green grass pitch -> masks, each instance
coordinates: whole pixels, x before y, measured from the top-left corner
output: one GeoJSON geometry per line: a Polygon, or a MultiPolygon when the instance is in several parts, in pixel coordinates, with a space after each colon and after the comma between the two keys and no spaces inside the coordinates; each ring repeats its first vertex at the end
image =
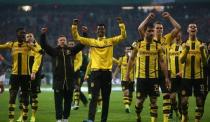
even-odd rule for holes
{"type": "MultiPolygon", "coordinates": [[[[135,101],[135,97],[134,97],[131,108],[131,113],[125,113],[124,108],[122,101],[122,92],[112,92],[111,96],[109,114],[108,118],[108,122],[135,122],[135,111],[134,107],[135,101]]],[[[42,92],[39,96],[39,106],[38,111],[36,117],[37,122],[56,122],[55,117],[54,100],[53,93],[51,92],[42,92]]],[[[0,94],[0,122],[8,122],[8,92],[4,92],[4,94],[0,94]]],[[[81,121],[87,118],[88,111],[88,107],[84,107],[81,103],[79,110],[72,110],[71,112],[70,119],[69,117],[70,122],[83,122],[81,121]]],[[[150,120],[149,107],[149,103],[148,99],[147,99],[144,104],[144,108],[142,114],[142,121],[145,122],[149,122],[150,120]]],[[[204,115],[202,119],[202,122],[210,122],[210,99],[208,95],[205,107],[205,111],[204,115]]],[[[190,103],[189,108],[189,118],[190,118],[189,122],[193,122],[194,116],[195,103],[195,99],[191,96],[189,103],[190,103]]],[[[158,102],[159,109],[158,110],[158,122],[162,122],[162,97],[159,97],[158,102]]],[[[102,113],[97,113],[96,116],[96,122],[100,122],[100,114],[102,113]]],[[[17,120],[18,114],[19,116],[18,109],[18,104],[16,106],[16,110],[15,117],[17,120]]],[[[175,118],[174,120],[171,120],[171,122],[176,122],[175,118]]],[[[30,113],[29,116],[30,118],[30,113]]]]}

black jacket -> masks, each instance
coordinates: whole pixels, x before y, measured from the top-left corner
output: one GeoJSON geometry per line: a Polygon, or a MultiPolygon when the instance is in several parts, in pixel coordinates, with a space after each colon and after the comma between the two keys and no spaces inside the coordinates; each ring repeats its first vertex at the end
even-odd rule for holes
{"type": "Polygon", "coordinates": [[[74,67],[74,56],[85,47],[81,44],[77,44],[74,48],[66,47],[61,48],[63,47],[58,46],[54,48],[47,44],[46,39],[46,35],[42,33],[40,41],[41,46],[45,51],[46,53],[52,57],[53,63],[53,69],[54,67],[53,76],[53,89],[64,89],[65,86],[68,90],[69,89],[73,88],[74,67]]]}

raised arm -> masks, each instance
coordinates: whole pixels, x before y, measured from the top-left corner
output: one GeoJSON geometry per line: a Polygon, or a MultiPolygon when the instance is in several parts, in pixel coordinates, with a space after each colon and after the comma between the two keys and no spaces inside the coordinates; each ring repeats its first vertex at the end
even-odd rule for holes
{"type": "Polygon", "coordinates": [[[181,28],[180,24],[169,14],[171,13],[165,12],[162,13],[163,18],[166,18],[164,19],[169,20],[173,27],[174,27],[170,33],[171,33],[171,39],[169,40],[172,40],[176,37],[179,32],[180,32],[181,28]]]}
{"type": "Polygon", "coordinates": [[[119,43],[120,42],[125,39],[126,39],[127,35],[126,32],[125,25],[121,17],[118,17],[116,18],[119,25],[120,31],[120,35],[116,36],[111,38],[112,43],[115,44],[119,43]]]}
{"type": "Polygon", "coordinates": [[[141,37],[143,38],[144,37],[145,29],[146,24],[149,23],[153,18],[154,20],[155,14],[151,12],[152,13],[149,13],[147,17],[143,20],[143,23],[142,21],[138,27],[138,31],[141,37]]]}
{"type": "Polygon", "coordinates": [[[97,45],[97,43],[94,39],[80,36],[78,32],[78,23],[79,23],[78,19],[74,19],[73,22],[71,29],[73,38],[74,40],[78,41],[83,44],[86,45],[90,46],[97,45]]]}
{"type": "Polygon", "coordinates": [[[48,44],[46,38],[47,28],[42,28],[41,30],[40,43],[41,47],[45,50],[45,52],[51,56],[56,56],[57,55],[57,51],[48,44]]]}
{"type": "MultiPolygon", "coordinates": [[[[71,50],[73,54],[74,55],[78,53],[80,51],[86,46],[80,43],[78,44],[72,48],[71,49],[71,50]]],[[[88,32],[88,28],[86,26],[82,26],[82,31],[83,37],[88,37],[88,33],[86,32],[88,32]]]]}

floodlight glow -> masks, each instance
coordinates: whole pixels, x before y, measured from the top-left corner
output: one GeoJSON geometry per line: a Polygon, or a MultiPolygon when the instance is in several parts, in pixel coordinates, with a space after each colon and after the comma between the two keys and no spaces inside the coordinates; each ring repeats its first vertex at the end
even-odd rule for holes
{"type": "Polygon", "coordinates": [[[144,10],[142,11],[146,12],[150,11],[154,9],[159,12],[160,12],[164,11],[165,7],[163,6],[158,5],[152,6],[154,5],[150,6],[138,6],[138,10],[144,10]]]}
{"type": "Polygon", "coordinates": [[[135,8],[132,6],[122,6],[121,8],[124,10],[131,10],[135,8]]]}
{"type": "Polygon", "coordinates": [[[32,6],[28,5],[23,5],[25,6],[21,6],[22,10],[26,12],[28,12],[32,10],[32,6]]]}

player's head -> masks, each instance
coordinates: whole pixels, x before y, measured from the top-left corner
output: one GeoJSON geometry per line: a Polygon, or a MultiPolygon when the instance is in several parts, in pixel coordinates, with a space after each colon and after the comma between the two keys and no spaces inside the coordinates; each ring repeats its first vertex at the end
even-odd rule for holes
{"type": "Polygon", "coordinates": [[[31,43],[35,41],[35,39],[33,33],[27,33],[25,37],[26,37],[26,42],[27,42],[31,43]]]}
{"type": "Polygon", "coordinates": [[[18,41],[21,42],[25,41],[25,38],[26,32],[24,28],[20,27],[21,28],[17,28],[16,31],[16,36],[18,41]]]}
{"type": "Polygon", "coordinates": [[[163,24],[160,22],[158,21],[154,23],[155,29],[155,35],[162,35],[163,33],[163,24]]]}
{"type": "Polygon", "coordinates": [[[196,35],[198,31],[197,26],[195,23],[190,23],[188,26],[187,32],[188,32],[190,36],[195,36],[196,35]]]}
{"type": "Polygon", "coordinates": [[[71,41],[68,42],[68,47],[74,47],[75,46],[75,42],[71,41]]]}
{"type": "Polygon", "coordinates": [[[67,40],[66,36],[62,35],[60,35],[57,40],[57,45],[61,47],[65,47],[63,46],[67,45],[67,40]]]}
{"type": "Polygon", "coordinates": [[[152,40],[154,37],[154,33],[155,29],[153,28],[155,28],[153,24],[150,23],[146,25],[145,32],[145,38],[148,40],[152,40]]]}
{"type": "Polygon", "coordinates": [[[97,33],[98,37],[104,37],[105,36],[106,28],[105,30],[105,25],[103,24],[98,24],[97,27],[97,33]]]}

